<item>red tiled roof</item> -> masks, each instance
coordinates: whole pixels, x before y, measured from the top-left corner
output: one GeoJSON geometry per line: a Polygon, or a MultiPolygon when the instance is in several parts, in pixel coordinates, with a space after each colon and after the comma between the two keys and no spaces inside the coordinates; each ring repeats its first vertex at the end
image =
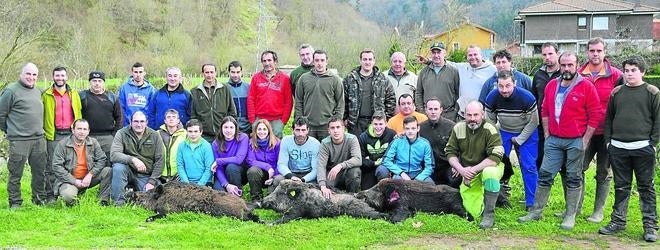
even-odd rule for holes
{"type": "Polygon", "coordinates": [[[642,4],[637,4],[629,2],[614,0],[552,0],[554,1],[545,2],[525,8],[519,11],[519,15],[532,15],[536,14],[563,13],[570,12],[568,13],[581,12],[629,12],[642,13],[647,12],[652,13],[656,13],[660,12],[660,9],[642,4]]]}

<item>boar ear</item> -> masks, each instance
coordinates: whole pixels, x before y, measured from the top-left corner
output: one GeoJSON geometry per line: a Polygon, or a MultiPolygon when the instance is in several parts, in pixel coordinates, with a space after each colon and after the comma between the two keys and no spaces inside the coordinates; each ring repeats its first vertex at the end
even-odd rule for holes
{"type": "Polygon", "coordinates": [[[286,192],[288,197],[292,199],[297,199],[300,194],[302,193],[300,188],[288,188],[286,192]]]}
{"type": "Polygon", "coordinates": [[[163,185],[159,185],[154,188],[153,198],[157,198],[156,199],[161,195],[163,194],[164,190],[164,189],[163,185]]]}

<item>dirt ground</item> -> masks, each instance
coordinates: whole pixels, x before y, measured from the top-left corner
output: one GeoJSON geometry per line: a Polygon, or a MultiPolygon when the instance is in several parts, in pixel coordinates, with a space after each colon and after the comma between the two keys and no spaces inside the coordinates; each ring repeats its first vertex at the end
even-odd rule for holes
{"type": "Polygon", "coordinates": [[[471,241],[452,236],[442,235],[429,235],[424,237],[409,239],[409,240],[387,245],[375,245],[368,248],[377,249],[581,249],[660,249],[660,244],[656,243],[647,243],[642,240],[632,242],[624,242],[614,237],[594,235],[593,238],[578,239],[565,237],[549,239],[545,238],[524,238],[501,234],[497,234],[478,241],[471,241]]]}

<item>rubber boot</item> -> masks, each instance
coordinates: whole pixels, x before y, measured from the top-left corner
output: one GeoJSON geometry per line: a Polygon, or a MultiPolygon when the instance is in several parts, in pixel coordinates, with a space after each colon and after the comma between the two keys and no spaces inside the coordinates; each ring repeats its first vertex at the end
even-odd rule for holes
{"type": "Polygon", "coordinates": [[[539,220],[542,218],[542,214],[543,210],[547,204],[548,200],[550,194],[551,186],[544,187],[544,186],[537,185],[535,196],[535,201],[533,206],[526,216],[520,217],[518,218],[518,222],[523,223],[535,220],[539,220]]]}
{"type": "Polygon", "coordinates": [[[481,229],[485,229],[490,228],[493,226],[494,222],[494,210],[499,194],[499,192],[493,192],[485,191],[484,196],[484,210],[482,216],[482,220],[479,226],[481,229]]]}
{"type": "Polygon", "coordinates": [[[601,183],[597,183],[595,198],[594,206],[594,210],[591,216],[587,217],[587,221],[594,223],[598,223],[602,222],[603,218],[603,212],[606,201],[609,193],[610,187],[610,180],[606,180],[601,183]]]}
{"type": "MultiPolygon", "coordinates": [[[[577,204],[576,215],[577,216],[581,214],[581,212],[583,205],[585,190],[586,184],[585,186],[585,181],[583,178],[583,181],[581,189],[581,193],[577,204]]],[[[564,197],[568,196],[567,195],[567,189],[568,189],[565,184],[565,180],[564,182],[562,178],[562,183],[564,190],[564,197]]],[[[565,217],[565,211],[561,212],[559,212],[555,213],[555,216],[561,218],[565,217]]]]}
{"type": "MultiPolygon", "coordinates": [[[[564,197],[566,197],[567,193],[567,189],[568,189],[566,185],[566,174],[560,172],[561,176],[561,181],[564,194],[564,197]]],[[[557,217],[562,218],[563,218],[565,214],[565,211],[561,211],[563,212],[557,212],[553,214],[557,217]]]]}
{"type": "Polygon", "coordinates": [[[579,188],[571,188],[567,189],[567,193],[565,198],[566,204],[566,213],[560,227],[565,230],[572,230],[575,225],[575,219],[582,188],[578,187],[579,188]]]}

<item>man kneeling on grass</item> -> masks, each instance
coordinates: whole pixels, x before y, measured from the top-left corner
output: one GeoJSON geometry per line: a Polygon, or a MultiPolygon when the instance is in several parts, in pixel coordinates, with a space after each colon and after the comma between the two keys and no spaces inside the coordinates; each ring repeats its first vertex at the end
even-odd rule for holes
{"type": "Polygon", "coordinates": [[[59,142],[54,150],[53,161],[53,169],[56,179],[54,185],[54,192],[60,195],[68,207],[76,204],[78,193],[100,184],[100,189],[98,194],[102,205],[107,205],[110,198],[110,176],[111,168],[106,166],[106,156],[97,140],[88,136],[89,134],[89,125],[87,121],[83,119],[78,119],[72,123],[72,134],[59,142]]]}

